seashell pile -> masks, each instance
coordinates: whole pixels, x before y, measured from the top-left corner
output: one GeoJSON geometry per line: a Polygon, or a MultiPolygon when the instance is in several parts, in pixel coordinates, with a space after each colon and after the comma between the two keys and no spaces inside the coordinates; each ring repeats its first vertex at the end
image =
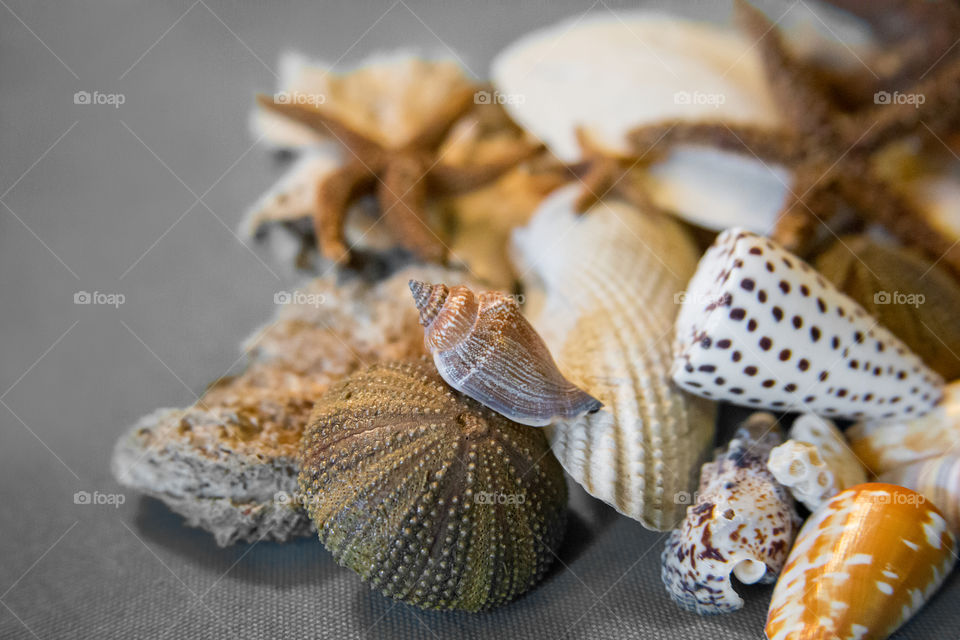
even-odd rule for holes
{"type": "Polygon", "coordinates": [[[409,52],[377,57],[344,74],[288,56],[277,95],[260,97],[253,129],[275,147],[300,155],[287,174],[250,208],[246,232],[265,239],[278,226],[301,243],[297,266],[330,269],[300,293],[322,294],[326,304],[289,306],[250,344],[247,370],[212,386],[193,408],[152,413],[119,441],[112,464],[121,482],[162,500],[224,544],[267,537],[278,542],[314,531],[338,562],[391,599],[426,609],[480,611],[509,603],[542,580],[565,535],[568,496],[565,472],[590,495],[667,539],[660,558],[663,604],[698,614],[730,613],[744,607],[748,584],[774,584],[765,630],[768,639],[885,638],[912,617],[936,592],[954,566],[960,522],[960,283],[960,246],[919,215],[904,194],[930,164],[927,131],[946,147],[960,140],[960,55],[936,23],[960,25],[960,9],[899,1],[893,18],[860,2],[838,2],[867,21],[815,8],[806,31],[737,1],[743,31],[647,11],[594,14],[529,34],[501,52],[492,63],[492,86],[471,78],[457,60],[425,60],[409,52]],[[890,25],[908,17],[938,37],[886,44],[890,25]],[[881,102],[881,88],[916,88],[931,105],[881,102]],[[879,70],[866,78],[863,57],[879,70]]]}
{"type": "Polygon", "coordinates": [[[774,582],[785,561],[799,522],[791,497],[767,469],[766,461],[771,449],[782,441],[774,415],[757,412],[736,433],[726,449],[712,462],[703,465],[696,504],[688,507],[686,518],[680,528],[672,532],[662,553],[662,579],[672,599],[684,608],[702,614],[726,613],[742,608],[743,601],[733,588],[731,576],[746,584],[774,582]]]}
{"type": "Polygon", "coordinates": [[[549,430],[550,445],[567,472],[590,493],[651,529],[668,530],[681,520],[686,504],[676,498],[692,489],[696,473],[713,438],[714,407],[689,396],[673,386],[669,379],[671,330],[677,306],[673,300],[695,267],[696,251],[683,229],[669,218],[655,218],[618,201],[602,201],[582,216],[575,213],[576,187],[566,187],[547,198],[528,226],[515,231],[514,247],[518,262],[525,267],[530,303],[532,322],[550,348],[563,372],[604,405],[600,411],[573,419],[557,421],[549,430]]]}
{"type": "Polygon", "coordinates": [[[543,432],[516,424],[446,386],[430,364],[423,360],[410,363],[378,365],[336,384],[317,402],[302,441],[299,482],[303,501],[322,541],[340,564],[347,566],[388,596],[425,608],[477,611],[506,603],[539,582],[554,556],[565,530],[567,491],[561,468],[550,452],[543,432]]]}

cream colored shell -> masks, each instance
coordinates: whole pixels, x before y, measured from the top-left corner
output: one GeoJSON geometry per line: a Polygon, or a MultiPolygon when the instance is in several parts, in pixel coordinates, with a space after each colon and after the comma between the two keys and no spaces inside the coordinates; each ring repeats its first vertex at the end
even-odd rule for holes
{"type": "Polygon", "coordinates": [[[555,423],[549,430],[552,448],[568,473],[590,493],[651,529],[669,530],[682,519],[697,472],[714,435],[714,406],[682,393],[669,381],[672,329],[681,290],[695,268],[698,253],[681,227],[671,219],[655,218],[617,201],[603,201],[579,217],[572,207],[579,190],[573,184],[552,194],[541,206],[527,227],[514,232],[514,250],[526,287],[528,317],[545,340],[565,376],[605,404],[597,413],[555,423]]]}

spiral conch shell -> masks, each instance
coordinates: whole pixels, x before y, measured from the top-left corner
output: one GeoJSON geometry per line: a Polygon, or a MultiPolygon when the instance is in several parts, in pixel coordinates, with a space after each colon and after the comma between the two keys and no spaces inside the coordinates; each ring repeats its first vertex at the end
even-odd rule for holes
{"type": "Polygon", "coordinates": [[[652,217],[620,201],[602,201],[580,216],[573,211],[578,189],[573,185],[556,191],[543,202],[529,224],[514,233],[514,255],[524,273],[527,312],[566,375],[605,404],[599,412],[557,422],[547,430],[553,450],[568,473],[591,494],[652,529],[671,529],[682,519],[687,503],[677,498],[695,487],[696,473],[713,439],[715,405],[684,394],[669,381],[671,331],[678,306],[674,300],[695,268],[698,253],[682,228],[670,218],[652,217]]]}
{"type": "Polygon", "coordinates": [[[425,345],[433,355],[438,372],[448,384],[488,407],[517,422],[533,426],[545,426],[557,418],[573,418],[588,412],[595,412],[602,406],[600,402],[565,379],[555,363],[545,343],[523,316],[515,298],[496,291],[486,291],[476,295],[468,288],[461,286],[450,287],[411,280],[409,284],[425,330],[425,345]]]}
{"type": "Polygon", "coordinates": [[[879,481],[898,485],[912,489],[923,495],[940,510],[955,533],[960,534],[960,455],[952,454],[923,460],[886,472],[879,477],[879,481]]]}
{"type": "Polygon", "coordinates": [[[702,465],[699,495],[695,504],[689,507],[683,525],[671,533],[661,557],[662,563],[661,577],[672,599],[684,608],[702,614],[728,613],[741,608],[744,600],[734,591],[731,574],[743,583],[772,583],[786,560],[790,545],[800,524],[793,501],[783,486],[779,485],[767,468],[766,461],[772,447],[783,442],[774,416],[768,413],[755,413],[738,430],[726,449],[712,462],[702,465]]]}

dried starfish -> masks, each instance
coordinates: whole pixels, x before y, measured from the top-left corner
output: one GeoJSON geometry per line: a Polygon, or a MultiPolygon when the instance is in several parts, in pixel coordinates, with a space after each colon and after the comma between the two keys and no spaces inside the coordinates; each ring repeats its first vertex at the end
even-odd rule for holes
{"type": "Polygon", "coordinates": [[[532,153],[535,149],[526,145],[500,161],[474,166],[454,166],[443,163],[438,148],[454,124],[473,104],[476,87],[466,87],[455,93],[421,129],[402,144],[391,146],[378,142],[352,128],[321,106],[275,101],[271,96],[257,96],[259,104],[337,141],[346,151],[346,164],[319,181],[314,225],[320,252],[327,258],[339,263],[347,262],[350,255],[343,233],[345,215],[350,205],[360,196],[376,193],[384,218],[401,244],[424,260],[444,261],[447,249],[426,221],[425,205],[430,195],[445,196],[468,192],[493,181],[532,153]]]}
{"type": "Polygon", "coordinates": [[[760,11],[738,0],[737,12],[746,29],[757,39],[771,87],[787,125],[779,130],[715,122],[695,123],[674,120],[636,129],[628,136],[635,153],[646,153],[655,148],[659,154],[678,144],[704,144],[728,151],[737,152],[793,168],[794,176],[790,198],[782,210],[773,237],[795,252],[804,252],[816,229],[816,221],[826,221],[842,201],[865,218],[880,223],[907,244],[916,246],[935,259],[942,258],[956,272],[960,273],[960,248],[937,232],[893,186],[877,175],[874,165],[877,154],[891,143],[918,133],[946,136],[960,124],[960,59],[945,59],[922,81],[914,84],[909,93],[926,97],[923,104],[873,104],[848,113],[838,107],[823,77],[809,67],[795,60],[787,51],[779,32],[760,11]]]}

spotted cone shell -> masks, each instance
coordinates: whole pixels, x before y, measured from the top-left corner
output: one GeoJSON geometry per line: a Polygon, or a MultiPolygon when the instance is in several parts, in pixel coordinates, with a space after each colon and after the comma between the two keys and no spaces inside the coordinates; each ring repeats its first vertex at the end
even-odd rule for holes
{"type": "Polygon", "coordinates": [[[558,417],[571,418],[599,409],[601,403],[563,377],[543,340],[524,317],[515,298],[497,291],[486,291],[476,295],[468,288],[461,286],[450,287],[411,280],[410,287],[425,333],[425,345],[432,354],[439,373],[451,386],[514,421],[533,426],[544,426],[558,417]]]}
{"type": "Polygon", "coordinates": [[[581,216],[573,212],[578,189],[572,184],[547,197],[527,227],[514,232],[515,257],[525,275],[528,314],[563,370],[573,381],[605,404],[599,412],[557,422],[547,429],[552,448],[568,473],[591,494],[652,529],[669,530],[682,520],[698,471],[714,436],[714,406],[682,392],[669,381],[670,345],[676,310],[675,298],[695,268],[697,252],[683,229],[670,218],[653,218],[620,201],[603,201],[581,216]]]}
{"type": "Polygon", "coordinates": [[[921,495],[909,489],[889,484],[869,483],[854,486],[836,495],[811,515],[801,530],[774,590],[766,623],[766,636],[770,640],[884,639],[900,627],[932,596],[952,569],[956,559],[956,541],[941,513],[921,495]]]}
{"type": "Polygon", "coordinates": [[[565,529],[567,490],[561,467],[550,453],[544,432],[512,422],[447,386],[426,359],[411,363],[377,365],[333,385],[316,405],[300,447],[300,498],[316,526],[321,540],[336,559],[386,595],[423,608],[479,611],[506,603],[536,584],[550,565],[565,529]]]}
{"type": "Polygon", "coordinates": [[[722,233],[700,261],[696,274],[689,283],[677,324],[676,357],[672,372],[675,382],[693,393],[752,407],[805,410],[830,417],[885,419],[921,415],[929,411],[941,396],[942,378],[929,368],[894,335],[800,259],[765,238],[735,227],[722,233]]]}
{"type": "Polygon", "coordinates": [[[785,561],[800,522],[792,499],[767,468],[766,461],[771,449],[783,441],[775,417],[767,413],[755,413],[739,429],[727,447],[711,462],[702,466],[700,487],[695,504],[688,507],[685,521],[669,537],[661,557],[661,578],[671,598],[683,608],[701,614],[727,613],[740,609],[745,601],[734,590],[733,577],[745,584],[774,582],[785,561]]]}

